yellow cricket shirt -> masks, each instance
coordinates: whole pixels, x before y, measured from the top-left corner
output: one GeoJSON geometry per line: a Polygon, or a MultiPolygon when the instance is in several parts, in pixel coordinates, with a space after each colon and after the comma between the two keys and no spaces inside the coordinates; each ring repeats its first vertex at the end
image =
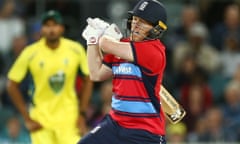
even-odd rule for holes
{"type": "Polygon", "coordinates": [[[21,54],[17,59],[10,70],[8,74],[9,79],[17,82],[21,82],[29,71],[31,75],[33,80],[34,87],[34,91],[32,99],[34,105],[31,111],[31,116],[39,121],[44,125],[53,125],[63,121],[68,122],[74,120],[77,116],[78,106],[78,102],[75,90],[75,85],[76,75],[80,72],[84,75],[88,75],[89,73],[87,65],[87,61],[85,49],[78,43],[68,39],[64,38],[60,38],[60,46],[53,50],[47,47],[45,43],[45,39],[43,37],[42,39],[25,48],[21,54]]]}

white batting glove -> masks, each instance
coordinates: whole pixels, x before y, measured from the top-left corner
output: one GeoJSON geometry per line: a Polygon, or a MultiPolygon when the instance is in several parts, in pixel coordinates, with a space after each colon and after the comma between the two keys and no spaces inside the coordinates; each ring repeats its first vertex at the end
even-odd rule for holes
{"type": "Polygon", "coordinates": [[[114,24],[109,25],[108,23],[104,21],[99,18],[88,18],[87,21],[88,25],[84,30],[82,34],[83,37],[86,41],[87,39],[87,45],[94,44],[98,44],[98,42],[99,38],[103,35],[107,35],[119,41],[123,36],[117,25],[113,23],[114,24]]]}
{"type": "Polygon", "coordinates": [[[103,32],[101,29],[96,29],[89,25],[88,24],[84,30],[83,30],[82,34],[83,38],[87,41],[87,45],[98,44],[99,38],[102,36],[103,32]]]}
{"type": "Polygon", "coordinates": [[[102,33],[110,26],[109,23],[108,23],[103,20],[99,18],[88,18],[87,21],[88,25],[89,25],[96,29],[102,30],[102,33]]]}
{"type": "Polygon", "coordinates": [[[83,38],[87,41],[87,45],[94,44],[98,44],[99,39],[103,34],[105,30],[109,27],[109,24],[108,23],[104,21],[99,18],[87,18],[87,21],[88,25],[84,30],[82,34],[83,38]]]}
{"type": "Polygon", "coordinates": [[[113,23],[114,24],[112,24],[105,30],[103,35],[107,35],[119,41],[123,36],[120,30],[117,25],[113,23]]]}

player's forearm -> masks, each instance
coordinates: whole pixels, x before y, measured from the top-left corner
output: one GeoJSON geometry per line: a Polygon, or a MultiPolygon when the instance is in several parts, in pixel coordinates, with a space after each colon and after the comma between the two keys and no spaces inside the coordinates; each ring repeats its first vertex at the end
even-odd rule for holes
{"type": "Polygon", "coordinates": [[[89,45],[87,49],[88,66],[89,67],[90,75],[90,79],[94,81],[98,81],[102,80],[100,78],[99,72],[101,68],[102,64],[102,56],[101,52],[98,47],[98,45],[89,45]]]}
{"type": "Polygon", "coordinates": [[[25,120],[29,119],[29,116],[26,103],[24,102],[23,97],[19,89],[19,88],[18,84],[10,80],[8,80],[7,85],[7,91],[13,103],[16,107],[18,110],[22,115],[25,120]]]}
{"type": "Polygon", "coordinates": [[[109,36],[105,36],[101,37],[99,41],[99,45],[103,51],[104,52],[108,54],[111,54],[126,60],[128,61],[132,61],[134,60],[131,44],[127,42],[121,42],[109,36]]]}
{"type": "Polygon", "coordinates": [[[86,77],[82,80],[84,80],[83,83],[81,90],[79,94],[79,98],[80,102],[79,103],[79,108],[80,112],[85,112],[88,107],[90,98],[92,94],[93,83],[92,82],[89,78],[90,77],[86,77]]]}

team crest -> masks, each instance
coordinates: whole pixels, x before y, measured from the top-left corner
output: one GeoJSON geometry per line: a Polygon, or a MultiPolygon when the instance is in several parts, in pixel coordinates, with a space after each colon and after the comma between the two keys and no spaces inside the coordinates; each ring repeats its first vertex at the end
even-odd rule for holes
{"type": "Polygon", "coordinates": [[[40,68],[43,68],[44,66],[44,62],[42,60],[39,64],[40,68]]]}
{"type": "Polygon", "coordinates": [[[65,58],[63,62],[65,66],[67,66],[69,62],[70,61],[66,58],[66,60],[65,58]]]}
{"type": "Polygon", "coordinates": [[[51,87],[51,88],[55,93],[59,93],[62,89],[64,85],[65,81],[65,77],[66,77],[64,72],[63,71],[59,71],[59,72],[53,75],[49,78],[49,83],[51,87]]]}
{"type": "Polygon", "coordinates": [[[139,7],[138,9],[142,11],[144,11],[146,7],[148,4],[148,2],[143,2],[139,7]]]}

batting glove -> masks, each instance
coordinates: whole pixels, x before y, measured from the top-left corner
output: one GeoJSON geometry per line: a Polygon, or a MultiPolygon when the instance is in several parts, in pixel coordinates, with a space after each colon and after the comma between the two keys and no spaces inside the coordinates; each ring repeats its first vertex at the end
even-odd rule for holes
{"type": "Polygon", "coordinates": [[[88,25],[84,30],[82,34],[82,35],[85,40],[87,40],[87,45],[94,44],[98,44],[98,42],[99,38],[103,35],[107,35],[117,40],[120,40],[122,37],[123,36],[117,25],[113,23],[113,24],[110,25],[106,22],[98,18],[88,18],[87,21],[88,25]]]}
{"type": "Polygon", "coordinates": [[[87,45],[94,44],[98,44],[99,39],[103,34],[105,30],[109,27],[109,24],[108,23],[104,21],[99,18],[88,18],[87,21],[88,25],[84,30],[82,34],[83,38],[87,41],[87,45]]]}
{"type": "Polygon", "coordinates": [[[88,25],[89,25],[96,29],[101,30],[102,30],[102,34],[110,25],[108,23],[103,20],[99,18],[88,18],[87,21],[88,25]]]}
{"type": "Polygon", "coordinates": [[[89,25],[87,25],[85,29],[84,29],[82,34],[83,38],[87,41],[87,45],[98,44],[99,38],[102,36],[103,32],[101,29],[96,29],[89,25]]]}
{"type": "Polygon", "coordinates": [[[119,41],[123,36],[120,30],[117,25],[113,23],[114,24],[112,24],[104,31],[104,35],[107,35],[119,41]]]}
{"type": "Polygon", "coordinates": [[[100,29],[102,30],[104,35],[107,35],[114,38],[114,39],[119,40],[122,38],[122,34],[119,29],[117,25],[113,23],[114,24],[109,25],[108,23],[103,20],[99,18],[88,18],[87,21],[89,25],[96,29],[100,29]]]}

